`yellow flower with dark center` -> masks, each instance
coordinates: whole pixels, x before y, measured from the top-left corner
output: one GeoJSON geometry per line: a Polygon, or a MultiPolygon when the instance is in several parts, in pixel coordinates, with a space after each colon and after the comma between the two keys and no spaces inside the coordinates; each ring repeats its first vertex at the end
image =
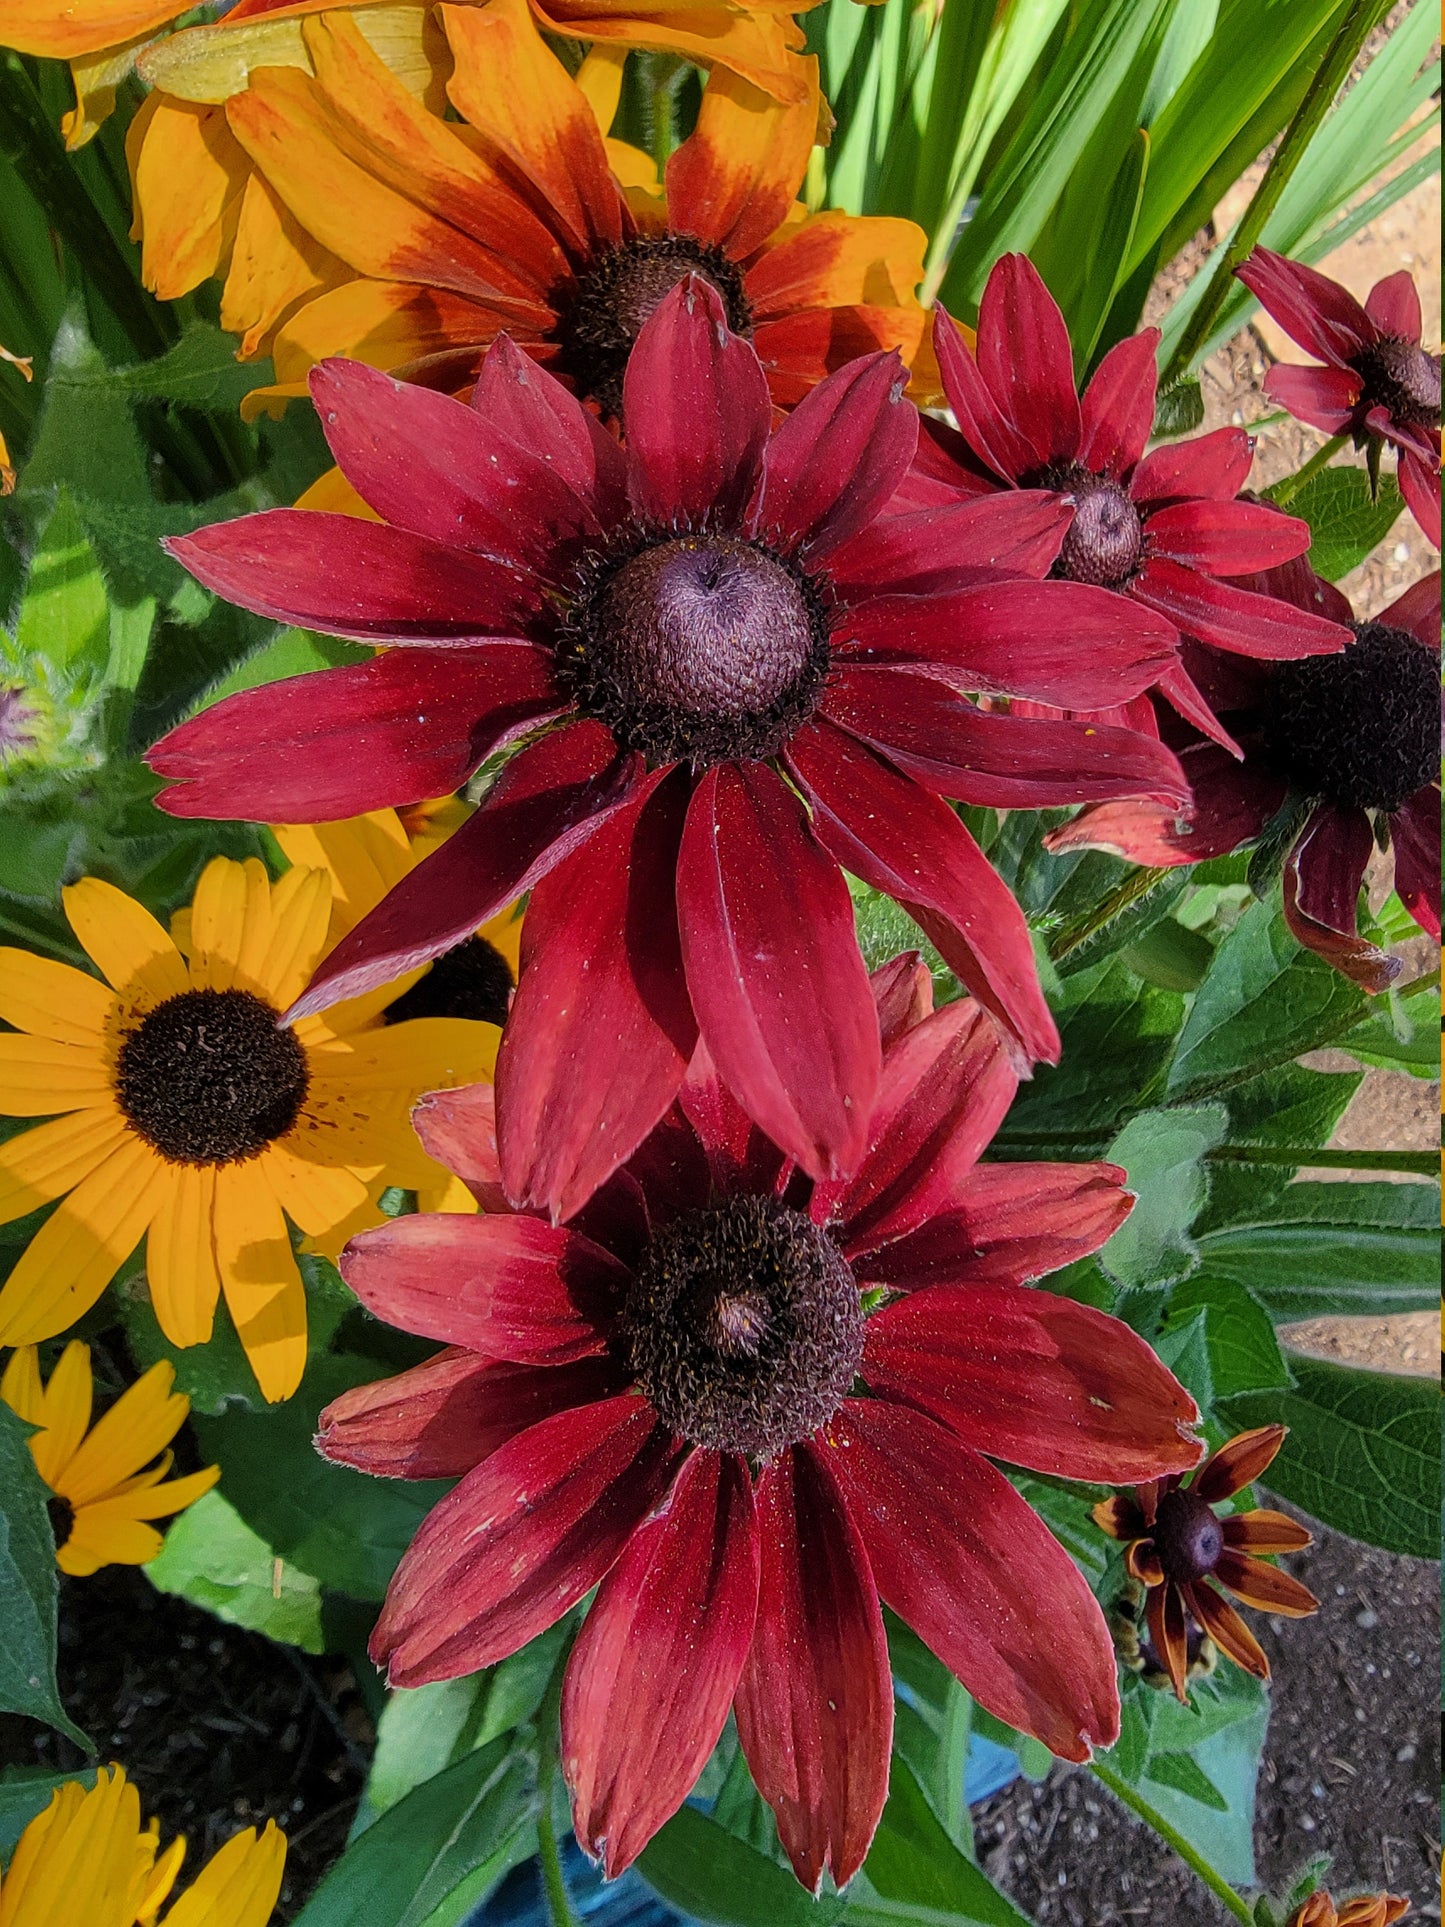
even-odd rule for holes
{"type": "Polygon", "coordinates": [[[92,1789],[70,1780],[56,1790],[48,1806],[25,1829],[0,1884],[0,1927],[151,1927],[266,1927],[280,1892],[287,1840],[271,1821],[260,1835],[249,1827],[228,1840],[163,1915],[159,1914],[175,1886],[186,1848],[180,1836],[161,1854],[156,1827],[142,1828],[138,1793],[119,1766],[100,1769],[92,1789]]]}
{"type": "Polygon", "coordinates": [[[92,1304],[144,1236],[150,1297],[163,1332],[178,1347],[206,1342],[221,1292],[265,1397],[280,1400],[296,1388],[306,1359],[306,1304],[286,1219],[325,1250],[379,1181],[413,1187],[439,1179],[411,1129],[410,1109],[422,1092],[490,1078],[500,1033],[495,1026],[437,1017],[385,1026],[384,1013],[406,980],[294,1025],[279,1022],[326,951],[333,889],[325,871],[295,867],[273,885],[259,861],[212,860],[199,881],[187,923],[188,956],[143,906],[95,878],[64,891],[65,910],[78,941],[106,980],[18,949],[0,949],[0,1016],[16,1029],[0,1036],[0,1114],[52,1119],[0,1145],[0,1223],[60,1199],[0,1290],[0,1344],[28,1344],[67,1330],[92,1304]]]}
{"type": "Polygon", "coordinates": [[[175,1455],[166,1448],[189,1414],[190,1399],[173,1391],[174,1373],[168,1362],[157,1363],[123,1393],[92,1427],[93,1383],[88,1346],[72,1340],[66,1347],[47,1384],[42,1383],[35,1347],[16,1349],[0,1378],[0,1399],[37,1430],[27,1441],[41,1478],[54,1495],[51,1510],[60,1569],[74,1576],[87,1576],[107,1564],[144,1564],[161,1550],[162,1536],[149,1521],[176,1515],[214,1486],[220,1475],[217,1465],[168,1481],[175,1455]]]}
{"type": "Polygon", "coordinates": [[[1311,1896],[1290,1917],[1287,1927],[1391,1927],[1410,1911],[1411,1900],[1382,1893],[1357,1897],[1336,1906],[1328,1892],[1320,1891],[1311,1896]]]}

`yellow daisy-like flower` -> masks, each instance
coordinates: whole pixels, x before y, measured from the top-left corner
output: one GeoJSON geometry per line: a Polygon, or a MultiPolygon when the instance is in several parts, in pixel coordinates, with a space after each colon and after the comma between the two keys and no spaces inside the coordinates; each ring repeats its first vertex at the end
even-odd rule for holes
{"type": "Polygon", "coordinates": [[[128,1388],[92,1428],[93,1381],[88,1347],[73,1340],[65,1349],[47,1384],[42,1384],[36,1348],[25,1345],[12,1355],[0,1380],[0,1399],[37,1430],[28,1441],[38,1472],[59,1503],[60,1520],[56,1521],[57,1565],[72,1576],[86,1576],[109,1564],[144,1564],[160,1552],[163,1537],[149,1521],[178,1514],[216,1484],[221,1472],[217,1466],[167,1482],[175,1456],[166,1448],[190,1412],[190,1399],[173,1391],[174,1373],[169,1363],[159,1362],[128,1388]]]}
{"type": "Polygon", "coordinates": [[[251,1827],[231,1837],[161,1918],[160,1911],[174,1887],[186,1848],[181,1836],[162,1854],[155,1825],[142,1829],[138,1793],[119,1766],[101,1770],[91,1790],[72,1780],[57,1789],[48,1807],[27,1825],[0,1885],[0,1927],[256,1927],[266,1927],[280,1891],[287,1846],[285,1837],[271,1821],[260,1835],[251,1827]]]}
{"type": "Polygon", "coordinates": [[[0,1036],[0,1113],[53,1119],[0,1145],[0,1223],[60,1199],[0,1290],[0,1344],[25,1345],[64,1331],[91,1306],[144,1235],[150,1296],[162,1331],[178,1347],[206,1342],[221,1292],[264,1395],[274,1402],[295,1390],[306,1360],[306,1302],[286,1219],[321,1247],[368,1200],[376,1180],[413,1187],[437,1176],[411,1129],[410,1110],[421,1092],[490,1078],[500,1033],[495,1026],[431,1017],[385,1027],[381,1016],[399,992],[393,984],[294,1026],[279,1023],[325,952],[333,902],[327,872],[295,867],[273,885],[260,862],[214,859],[202,875],[191,906],[187,957],[148,910],[105,882],[86,878],[62,893],[69,923],[105,980],[25,951],[0,948],[0,1016],[16,1029],[0,1036]]]}

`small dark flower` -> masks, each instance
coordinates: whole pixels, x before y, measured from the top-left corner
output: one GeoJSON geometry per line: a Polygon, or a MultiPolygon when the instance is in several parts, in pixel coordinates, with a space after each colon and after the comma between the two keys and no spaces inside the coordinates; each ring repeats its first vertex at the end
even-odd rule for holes
{"type": "Polygon", "coordinates": [[[1441,358],[1422,347],[1422,309],[1412,276],[1402,269],[1374,285],[1362,307],[1343,286],[1311,268],[1258,246],[1236,273],[1291,338],[1327,365],[1319,368],[1278,363],[1265,375],[1265,395],[1298,419],[1331,435],[1349,432],[1358,447],[1387,441],[1397,449],[1400,489],[1415,518],[1437,549],[1440,545],[1441,358]]]}
{"type": "Polygon", "coordinates": [[[1320,1603],[1303,1585],[1255,1555],[1298,1551],[1311,1543],[1311,1534],[1282,1513],[1262,1509],[1219,1516],[1213,1508],[1259,1478],[1276,1456],[1287,1428],[1273,1425],[1238,1435],[1210,1456],[1187,1485],[1174,1473],[1135,1488],[1133,1498],[1118,1494],[1093,1508],[1095,1521],[1111,1537],[1127,1542],[1126,1565],[1130,1575],[1148,1590],[1146,1614],[1150,1643],[1165,1666],[1179,1700],[1187,1698],[1190,1620],[1242,1668],[1261,1679],[1269,1678],[1268,1660],[1242,1618],[1222,1595],[1221,1586],[1244,1604],[1280,1616],[1308,1616],[1320,1603]]]}

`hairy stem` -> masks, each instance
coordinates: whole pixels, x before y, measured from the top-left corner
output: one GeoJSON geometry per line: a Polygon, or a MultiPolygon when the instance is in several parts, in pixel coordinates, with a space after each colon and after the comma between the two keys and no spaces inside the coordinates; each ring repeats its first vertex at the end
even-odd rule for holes
{"type": "Polygon", "coordinates": [[[1119,1800],[1161,1837],[1217,1897],[1230,1913],[1246,1927],[1252,1927],[1254,1915],[1247,1903],[1201,1854],[1128,1783],[1096,1759],[1089,1769],[1119,1800]]]}
{"type": "Polygon", "coordinates": [[[577,1918],[573,1910],[563,1874],[557,1837],[552,1818],[550,1796],[545,1794],[538,1818],[538,1841],[545,1893],[552,1927],[578,1927],[577,1918]]]}
{"type": "Polygon", "coordinates": [[[1325,442],[1296,473],[1286,478],[1267,493],[1276,506],[1284,507],[1296,497],[1310,480],[1328,464],[1350,439],[1347,433],[1342,432],[1325,442]]]}

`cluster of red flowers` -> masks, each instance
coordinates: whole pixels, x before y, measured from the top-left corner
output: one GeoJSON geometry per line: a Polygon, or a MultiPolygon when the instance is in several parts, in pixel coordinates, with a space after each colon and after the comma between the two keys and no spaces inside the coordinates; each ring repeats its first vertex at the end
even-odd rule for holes
{"type": "MultiPolygon", "coordinates": [[[[1102,1614],[1075,1566],[991,1460],[1141,1492],[1100,1515],[1151,1588],[1155,1643],[1179,1683],[1186,1611],[1255,1671],[1263,1659],[1207,1575],[1278,1611],[1309,1599],[1247,1553],[1299,1544],[1289,1524],[1216,1523],[1208,1504],[1248,1477],[1248,1449],[1181,1486],[1202,1455],[1191,1398],[1126,1325],[1030,1283],[1104,1243],[1131,1204],[1114,1167],[979,1162],[1022,1076],[1060,1050],[1022,912],[951,805],[1087,808],[1060,840],[1098,840],[1154,862],[1198,861],[1257,835],[1297,791],[1311,804],[1285,866],[1287,907],[1299,935],[1367,979],[1354,905],[1372,839],[1389,826],[1404,900],[1429,927],[1436,700],[1425,587],[1370,624],[1307,573],[1308,525],[1242,494],[1253,449],[1238,429],[1146,450],[1155,414],[1155,331],[1116,345],[1079,398],[1064,320],[1028,261],[1008,256],[989,278],[974,349],[941,313],[933,337],[957,429],[917,413],[896,352],[869,353],[824,376],[785,416],[715,284],[684,263],[635,333],[614,428],[504,334],[487,350],[469,403],[340,359],[315,370],[311,391],[341,472],[378,519],[281,509],[204,530],[171,546],[206,586],[267,616],[378,646],[370,660],[234,696],[170,734],[151,755],[175,814],[310,823],[418,800],[465,785],[489,759],[510,751],[474,814],[333,950],[293,1013],[322,1010],[445,953],[526,892],[522,966],[495,1082],[423,1107],[423,1141],[474,1189],[482,1217],[410,1216],[355,1240],[342,1270],[368,1307],[446,1348],[402,1377],[345,1396],[324,1416],[322,1449],[371,1473],[458,1479],[399,1567],[373,1646],[396,1684],[468,1673],[513,1651],[599,1588],[569,1660],[562,1702],[563,1754],[580,1839],[616,1874],[686,1796],[732,1708],[743,1749],[803,1884],[848,1880],[864,1860],[886,1793],[893,1701],[880,1599],[910,1623],[988,1709],[1072,1759],[1118,1734],[1117,1672],[1102,1614]],[[901,904],[969,992],[938,1011],[916,959],[866,973],[845,872],[901,904]]],[[[1300,334],[1331,361],[1329,416],[1396,443],[1415,512],[1430,490],[1422,364],[1395,350],[1412,317],[1398,287],[1360,322],[1300,334]]]]}

